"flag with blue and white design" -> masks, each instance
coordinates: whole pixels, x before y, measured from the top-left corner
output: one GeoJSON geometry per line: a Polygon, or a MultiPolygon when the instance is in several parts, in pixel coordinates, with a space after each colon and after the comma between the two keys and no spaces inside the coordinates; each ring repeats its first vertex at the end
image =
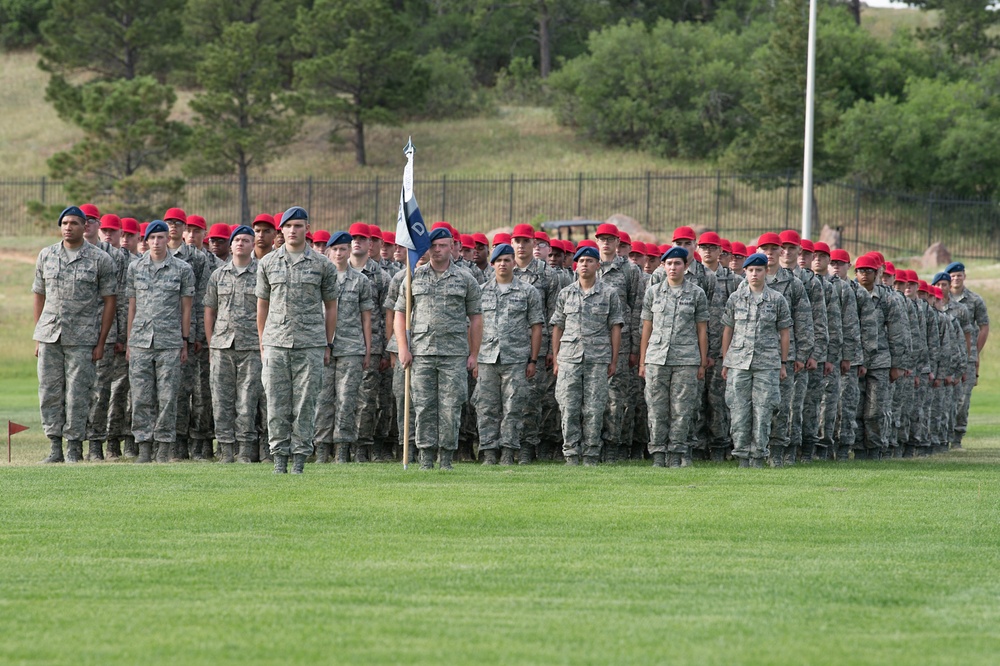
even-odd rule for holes
{"type": "Polygon", "coordinates": [[[404,154],[407,158],[407,162],[404,168],[403,182],[399,207],[396,235],[396,243],[408,249],[409,268],[411,272],[420,258],[429,250],[430,246],[429,232],[425,225],[413,192],[413,157],[414,149],[411,138],[404,148],[404,154]]]}

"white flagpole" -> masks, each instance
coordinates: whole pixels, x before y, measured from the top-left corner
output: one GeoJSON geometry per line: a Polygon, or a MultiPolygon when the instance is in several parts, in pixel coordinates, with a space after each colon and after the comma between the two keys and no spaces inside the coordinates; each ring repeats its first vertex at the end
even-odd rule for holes
{"type": "Polygon", "coordinates": [[[810,0],[809,7],[808,41],[807,52],[807,71],[805,116],[804,154],[802,204],[802,228],[801,235],[803,239],[810,238],[812,230],[813,159],[814,125],[815,60],[816,54],[816,27],[817,7],[816,0],[810,0]]]}

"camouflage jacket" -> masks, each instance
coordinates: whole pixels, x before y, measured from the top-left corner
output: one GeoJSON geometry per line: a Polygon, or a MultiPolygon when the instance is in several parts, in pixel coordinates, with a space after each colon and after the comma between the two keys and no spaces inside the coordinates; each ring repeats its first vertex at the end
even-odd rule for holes
{"type": "Polygon", "coordinates": [[[645,284],[641,277],[641,271],[626,257],[619,256],[611,261],[602,261],[598,273],[599,280],[616,289],[623,309],[624,324],[622,333],[621,354],[638,354],[641,338],[642,327],[640,317],[642,307],[645,284]]]}
{"type": "MultiPolygon", "coordinates": [[[[723,361],[724,368],[758,370],[781,369],[780,331],[792,327],[793,319],[787,299],[774,289],[767,287],[759,294],[754,294],[747,283],[743,282],[727,301],[722,320],[723,326],[733,329],[731,342],[723,361]]],[[[788,361],[792,360],[790,340],[788,361]]]]}
{"type": "Polygon", "coordinates": [[[80,247],[75,258],[71,259],[61,242],[42,249],[37,257],[32,292],[45,297],[45,304],[34,329],[33,340],[46,343],[60,343],[66,346],[95,346],[99,339],[104,307],[104,297],[118,296],[119,290],[116,264],[108,254],[85,242],[80,247]]]}
{"type": "Polygon", "coordinates": [[[789,361],[798,361],[804,363],[813,356],[814,343],[812,310],[809,298],[802,283],[790,270],[779,267],[774,275],[767,276],[767,286],[783,295],[790,309],[793,323],[793,329],[790,338],[789,361]]]}
{"type": "Polygon", "coordinates": [[[263,345],[287,348],[324,347],[328,345],[324,303],[337,300],[339,287],[336,268],[327,258],[306,246],[299,260],[295,261],[284,245],[259,260],[256,292],[257,298],[269,301],[268,312],[261,341],[263,345]]]}
{"type": "Polygon", "coordinates": [[[966,287],[961,295],[952,294],[950,300],[955,301],[963,305],[968,309],[971,320],[971,352],[969,362],[972,363],[978,361],[979,355],[977,344],[977,340],[980,327],[989,325],[989,318],[986,306],[981,296],[973,292],[966,287]]]}
{"type": "Polygon", "coordinates": [[[233,349],[238,351],[259,350],[259,338],[256,323],[257,298],[256,293],[258,261],[251,255],[251,261],[247,266],[240,268],[229,262],[217,268],[210,276],[204,299],[204,306],[215,311],[215,321],[212,338],[208,346],[214,349],[233,349]]]}
{"type": "Polygon", "coordinates": [[[646,290],[641,310],[641,321],[652,321],[652,330],[648,341],[644,359],[645,365],[701,365],[701,355],[696,324],[709,321],[710,310],[707,297],[699,287],[685,280],[678,289],[673,289],[666,280],[646,290]]]}
{"type": "MultiPolygon", "coordinates": [[[[469,272],[458,267],[452,262],[445,271],[439,274],[428,264],[416,268],[411,280],[412,299],[409,351],[415,356],[469,356],[468,317],[482,313],[480,287],[469,272]]],[[[406,312],[406,291],[402,288],[394,309],[399,312],[406,312]]],[[[396,331],[397,336],[402,332],[396,331]]]]}
{"type": "MultiPolygon", "coordinates": [[[[335,357],[350,356],[364,356],[368,351],[369,345],[374,348],[376,318],[373,281],[367,278],[360,272],[348,265],[346,270],[338,273],[338,314],[336,332],[330,354],[335,357]],[[371,340],[366,342],[364,335],[362,317],[363,312],[371,312],[371,340]]],[[[384,331],[384,315],[381,320],[381,326],[384,331]]]]}
{"type": "Polygon", "coordinates": [[[211,272],[209,268],[208,260],[203,251],[192,248],[183,242],[177,249],[167,249],[170,254],[188,264],[192,269],[195,279],[195,291],[193,298],[190,338],[190,342],[206,342],[203,323],[204,309],[204,295],[211,272]]]}
{"type": "Polygon", "coordinates": [[[544,325],[545,313],[538,291],[515,278],[505,291],[493,278],[482,286],[483,336],[478,358],[479,363],[527,363],[531,354],[531,327],[536,324],[544,325]]]}
{"type": "MultiPolygon", "coordinates": [[[[126,293],[129,299],[135,300],[135,312],[128,340],[129,347],[151,349],[164,349],[179,348],[183,346],[182,331],[182,298],[189,297],[194,298],[196,289],[195,275],[190,265],[168,252],[163,262],[157,268],[148,252],[143,258],[129,266],[126,293]]],[[[194,311],[190,318],[194,322],[194,311]]],[[[189,334],[189,341],[194,342],[189,334]]]]}
{"type": "Polygon", "coordinates": [[[825,290],[822,282],[811,270],[797,267],[792,272],[802,283],[808,296],[813,320],[813,327],[814,345],[810,357],[815,359],[819,364],[828,361],[829,332],[825,290]]]}
{"type": "Polygon", "coordinates": [[[727,267],[720,265],[715,272],[716,278],[716,287],[714,293],[705,295],[709,298],[708,349],[708,357],[718,360],[722,358],[721,349],[722,335],[724,328],[722,324],[722,316],[729,298],[738,288],[743,281],[742,277],[736,274],[727,267]]]}
{"type": "MultiPolygon", "coordinates": [[[[383,271],[375,261],[369,258],[360,272],[370,280],[372,288],[371,296],[374,303],[379,304],[384,301],[389,287],[390,276],[383,271]]],[[[371,325],[371,356],[374,358],[382,356],[385,351],[386,330],[384,317],[376,317],[373,313],[371,325]]]]}
{"type": "Polygon", "coordinates": [[[623,310],[617,290],[598,280],[589,292],[585,292],[577,281],[559,292],[554,312],[550,320],[550,325],[562,329],[558,359],[559,363],[610,362],[613,356],[611,337],[612,327],[624,325],[623,310]]]}
{"type": "MultiPolygon", "coordinates": [[[[551,320],[561,288],[561,283],[558,274],[539,259],[532,259],[523,269],[515,264],[513,271],[514,277],[525,283],[533,285],[538,291],[543,304],[545,308],[546,322],[551,320]]],[[[543,336],[540,356],[544,357],[551,353],[551,326],[547,323],[543,328],[543,336]]]]}

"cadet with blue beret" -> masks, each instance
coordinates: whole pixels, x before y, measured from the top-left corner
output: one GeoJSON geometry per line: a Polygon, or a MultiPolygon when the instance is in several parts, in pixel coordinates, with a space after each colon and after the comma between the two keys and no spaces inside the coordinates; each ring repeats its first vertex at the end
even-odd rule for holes
{"type": "Polygon", "coordinates": [[[971,321],[971,340],[968,366],[963,385],[963,390],[950,443],[952,448],[960,449],[967,428],[972,389],[978,384],[980,354],[988,338],[989,332],[989,317],[985,303],[981,296],[966,288],[965,284],[966,276],[965,265],[960,262],[953,262],[944,269],[951,276],[950,300],[967,308],[971,321]]]}

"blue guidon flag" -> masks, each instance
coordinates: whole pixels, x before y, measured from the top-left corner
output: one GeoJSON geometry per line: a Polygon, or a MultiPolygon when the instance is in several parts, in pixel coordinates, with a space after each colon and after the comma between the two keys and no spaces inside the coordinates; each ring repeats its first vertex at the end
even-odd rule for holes
{"type": "Polygon", "coordinates": [[[413,161],[414,147],[410,138],[403,150],[407,160],[404,170],[397,224],[396,237],[396,243],[408,248],[409,269],[411,273],[417,262],[430,248],[429,232],[425,225],[413,192],[413,161]]]}

